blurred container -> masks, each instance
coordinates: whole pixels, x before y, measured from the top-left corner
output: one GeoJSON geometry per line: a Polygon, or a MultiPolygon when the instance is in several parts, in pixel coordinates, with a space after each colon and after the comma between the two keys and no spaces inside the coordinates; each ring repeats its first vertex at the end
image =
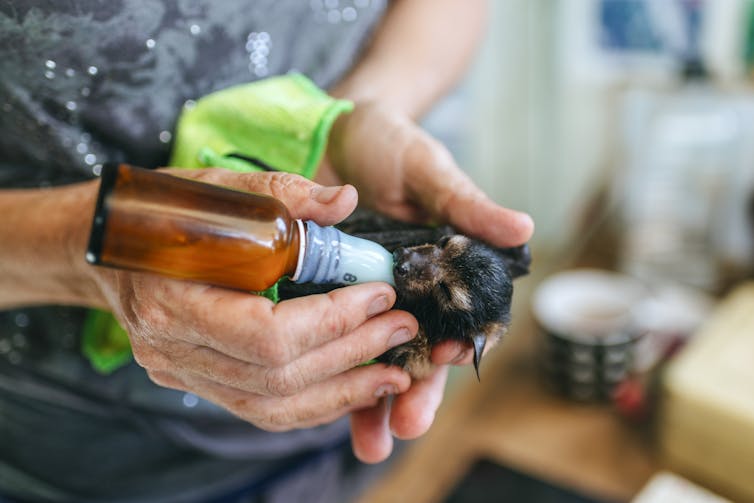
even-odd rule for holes
{"type": "Polygon", "coordinates": [[[635,310],[647,293],[641,284],[628,276],[595,269],[581,269],[556,274],[543,282],[535,293],[533,304],[534,315],[541,329],[542,339],[541,363],[546,381],[550,388],[563,395],[579,401],[608,400],[615,386],[628,376],[633,366],[637,341],[641,338],[642,332],[636,323],[635,310]]]}

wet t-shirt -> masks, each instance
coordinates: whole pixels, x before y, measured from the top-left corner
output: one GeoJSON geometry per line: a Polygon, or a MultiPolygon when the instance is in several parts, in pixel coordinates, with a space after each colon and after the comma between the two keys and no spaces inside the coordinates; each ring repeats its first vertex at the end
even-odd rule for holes
{"type": "MultiPolygon", "coordinates": [[[[325,89],[341,79],[358,57],[386,6],[380,0],[65,0],[7,0],[0,3],[0,188],[40,188],[86,180],[95,176],[104,161],[124,161],[151,168],[167,163],[177,116],[186,103],[226,87],[292,71],[303,73],[325,89]]],[[[308,501],[337,501],[336,489],[343,487],[344,468],[336,454],[346,445],[348,425],[341,421],[315,429],[273,434],[261,431],[194,395],[161,388],[153,384],[135,363],[104,376],[94,371],[79,350],[84,308],[46,306],[0,312],[0,495],[48,501],[235,501],[247,494],[266,494],[266,500],[296,501],[295,491],[304,491],[308,501]],[[269,489],[277,484],[287,489],[269,489]]]]}

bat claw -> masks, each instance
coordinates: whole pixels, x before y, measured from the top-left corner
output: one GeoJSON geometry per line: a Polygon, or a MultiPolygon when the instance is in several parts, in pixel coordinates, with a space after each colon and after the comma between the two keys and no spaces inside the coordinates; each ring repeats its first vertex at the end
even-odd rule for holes
{"type": "Polygon", "coordinates": [[[474,350],[474,366],[478,380],[480,380],[479,368],[484,349],[486,344],[487,338],[486,334],[477,334],[472,337],[474,350]]]}

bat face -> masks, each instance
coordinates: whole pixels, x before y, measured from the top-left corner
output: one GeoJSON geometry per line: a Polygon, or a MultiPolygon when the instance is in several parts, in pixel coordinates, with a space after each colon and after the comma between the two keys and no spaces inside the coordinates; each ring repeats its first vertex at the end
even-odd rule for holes
{"type": "MultiPolygon", "coordinates": [[[[420,335],[406,347],[396,348],[385,354],[384,361],[402,366],[418,378],[429,371],[429,352],[434,344],[446,340],[456,340],[474,347],[476,371],[486,345],[497,342],[504,333],[509,321],[513,274],[510,265],[522,261],[509,250],[504,253],[462,235],[448,235],[439,239],[436,243],[396,249],[394,253],[394,273],[397,296],[396,307],[409,311],[417,318],[420,328],[420,335]]],[[[528,262],[523,267],[528,270],[528,262]]]]}
{"type": "MultiPolygon", "coordinates": [[[[444,236],[437,243],[397,249],[394,253],[395,264],[394,273],[397,289],[406,301],[418,301],[424,298],[428,303],[433,301],[437,308],[444,312],[471,311],[473,307],[468,272],[464,269],[469,269],[471,257],[467,255],[471,252],[472,241],[463,236],[444,236]]],[[[479,266],[484,267],[488,264],[480,263],[479,266]]]]}

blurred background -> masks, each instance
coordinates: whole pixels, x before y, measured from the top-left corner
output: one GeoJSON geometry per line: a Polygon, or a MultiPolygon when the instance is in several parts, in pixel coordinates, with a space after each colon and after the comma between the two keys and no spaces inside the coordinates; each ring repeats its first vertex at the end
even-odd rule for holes
{"type": "Polygon", "coordinates": [[[466,171],[500,204],[531,213],[536,223],[533,274],[516,284],[513,324],[505,342],[483,366],[481,384],[464,369],[455,369],[446,401],[430,434],[410,447],[398,466],[368,495],[367,501],[392,501],[398,491],[409,501],[720,501],[754,501],[754,287],[751,282],[754,259],[754,0],[501,0],[491,2],[489,33],[463,84],[425,119],[425,126],[448,145],[466,171]]]}

